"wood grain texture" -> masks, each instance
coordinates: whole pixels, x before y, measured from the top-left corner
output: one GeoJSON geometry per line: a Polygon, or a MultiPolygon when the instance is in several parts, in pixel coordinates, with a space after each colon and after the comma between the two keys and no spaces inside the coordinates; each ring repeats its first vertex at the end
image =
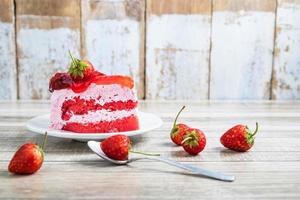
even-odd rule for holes
{"type": "Polygon", "coordinates": [[[130,0],[112,1],[114,0],[102,1],[88,0],[86,1],[82,1],[82,30],[83,52],[84,56],[90,60],[95,65],[98,70],[108,74],[121,74],[128,75],[134,78],[139,98],[144,98],[144,30],[145,0],[130,0]]]}
{"type": "Polygon", "coordinates": [[[15,39],[14,7],[13,0],[2,0],[0,8],[0,99],[17,99],[17,84],[16,63],[15,39]]]}
{"type": "Polygon", "coordinates": [[[68,50],[72,52],[77,56],[79,55],[80,43],[80,0],[60,1],[62,0],[45,0],[41,1],[37,0],[16,0],[17,12],[17,49],[18,53],[19,81],[19,94],[21,99],[42,99],[49,98],[48,86],[51,75],[58,71],[66,71],[69,63],[68,50]]]}
{"type": "Polygon", "coordinates": [[[300,25],[299,21],[300,17],[300,1],[294,0],[295,1],[289,0],[280,0],[278,3],[277,14],[276,37],[274,60],[274,66],[272,88],[272,99],[300,99],[300,59],[299,55],[300,49],[300,25]]]}
{"type": "Polygon", "coordinates": [[[214,11],[232,11],[237,12],[242,10],[247,11],[265,11],[274,12],[274,11],[276,8],[276,0],[216,0],[216,2],[213,7],[214,9],[214,11]]]}
{"type": "Polygon", "coordinates": [[[275,13],[276,1],[265,0],[261,1],[251,1],[247,0],[235,1],[237,0],[230,1],[216,0],[213,6],[212,35],[211,69],[210,92],[210,99],[270,99],[270,82],[271,78],[274,35],[275,13]]]}
{"type": "Polygon", "coordinates": [[[45,161],[40,171],[34,175],[26,176],[15,176],[7,173],[7,165],[17,148],[26,141],[40,142],[43,137],[27,131],[24,126],[26,121],[34,116],[49,112],[49,101],[0,101],[0,199],[129,199],[199,199],[199,195],[194,194],[201,194],[201,199],[292,199],[300,199],[300,128],[299,124],[300,116],[300,101],[242,101],[203,101],[199,102],[173,101],[141,101],[140,106],[141,111],[157,113],[163,118],[164,123],[161,128],[138,137],[133,137],[133,148],[148,151],[159,152],[172,159],[208,169],[219,171],[236,176],[236,180],[231,183],[221,182],[193,175],[182,170],[154,161],[142,160],[123,166],[112,165],[100,159],[90,151],[85,143],[64,139],[49,137],[46,149],[45,161]],[[174,145],[170,142],[169,133],[175,113],[185,102],[187,107],[178,120],[204,131],[207,137],[207,145],[204,151],[198,156],[188,156],[181,148],[174,145]],[[256,119],[261,125],[253,149],[245,153],[237,153],[224,149],[219,142],[220,135],[233,124],[240,123],[247,123],[252,129],[256,119]]]}
{"type": "MultiPolygon", "coordinates": [[[[217,164],[219,163],[197,163],[196,165],[233,174],[240,178],[236,182],[228,184],[191,175],[179,170],[160,163],[146,163],[140,162],[132,163],[127,166],[115,166],[101,162],[97,162],[96,155],[93,162],[84,163],[80,162],[67,162],[45,163],[42,171],[33,176],[17,177],[7,175],[5,170],[1,170],[0,173],[4,179],[0,183],[1,188],[6,188],[1,194],[2,197],[14,197],[20,199],[30,198],[35,199],[43,198],[48,199],[52,198],[59,199],[168,199],[199,199],[199,197],[195,197],[195,193],[201,193],[201,199],[238,199],[239,197],[247,200],[254,199],[295,199],[299,198],[299,163],[295,162],[285,163],[279,162],[274,165],[274,163],[244,163],[238,162],[217,164]],[[79,176],[74,176],[74,174],[81,172],[79,176]],[[34,185],[34,188],[28,188],[29,185],[34,185]],[[253,180],[259,180],[254,185],[253,180]],[[187,194],[181,195],[184,190],[187,194]],[[276,174],[272,179],[269,177],[276,174]],[[249,183],[252,184],[249,188],[249,183]]],[[[6,167],[4,163],[0,163],[0,169],[6,167]]]]}
{"type": "Polygon", "coordinates": [[[185,15],[185,14],[189,15],[194,14],[205,14],[210,15],[210,13],[211,1],[207,0],[202,1],[196,0],[162,0],[164,1],[158,0],[152,0],[148,2],[148,7],[151,12],[151,14],[155,15],[174,14],[180,14],[185,15]]]}
{"type": "Polygon", "coordinates": [[[146,64],[146,99],[186,99],[195,100],[208,98],[209,53],[210,47],[211,0],[186,1],[150,0],[147,6],[147,15],[146,64]]]}

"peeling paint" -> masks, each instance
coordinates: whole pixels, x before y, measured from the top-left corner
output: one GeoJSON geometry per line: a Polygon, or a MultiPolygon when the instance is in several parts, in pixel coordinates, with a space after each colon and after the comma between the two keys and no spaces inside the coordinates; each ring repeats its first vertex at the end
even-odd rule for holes
{"type": "MultiPolygon", "coordinates": [[[[180,0],[148,0],[147,5],[147,44],[146,93],[148,99],[191,99],[196,100],[208,98],[208,87],[212,99],[269,99],[271,85],[272,85],[272,99],[300,99],[300,23],[300,5],[299,0],[278,0],[275,48],[272,47],[276,0],[192,0],[188,1],[180,0]],[[211,4],[213,2],[212,46],[210,59],[211,4]],[[274,50],[274,70],[271,84],[271,75],[272,55],[274,50]],[[211,79],[209,84],[209,63],[211,59],[211,79]]],[[[69,48],[78,55],[80,47],[80,16],[82,16],[82,54],[96,65],[98,69],[110,74],[126,74],[134,77],[140,96],[144,96],[144,16],[145,0],[139,0],[71,0],[67,2],[59,0],[47,0],[42,4],[38,4],[39,0],[17,0],[17,38],[19,69],[19,75],[16,75],[15,50],[13,15],[13,0],[3,0],[0,10],[0,99],[17,99],[17,76],[19,76],[20,99],[44,99],[49,97],[48,88],[49,76],[57,70],[66,70],[69,60],[66,53],[69,48]],[[7,9],[7,4],[12,9],[7,9]],[[80,3],[82,7],[80,15],[80,3]]]]}
{"type": "Polygon", "coordinates": [[[19,77],[20,99],[44,99],[49,98],[50,94],[48,90],[49,79],[56,71],[66,71],[69,65],[70,60],[68,56],[68,50],[72,51],[76,56],[80,56],[78,51],[80,46],[79,35],[79,31],[74,30],[67,28],[59,28],[57,29],[48,30],[36,29],[23,29],[19,30],[17,39],[19,56],[19,66],[20,72],[19,77]]]}
{"type": "Polygon", "coordinates": [[[82,43],[83,47],[82,51],[84,56],[91,60],[98,70],[108,74],[121,74],[128,75],[134,78],[135,82],[135,86],[137,90],[139,98],[144,98],[144,18],[145,0],[106,0],[104,1],[82,1],[82,43]]]}
{"type": "Polygon", "coordinates": [[[293,2],[280,1],[277,11],[277,26],[281,31],[276,33],[276,43],[275,45],[276,49],[279,49],[274,59],[274,71],[272,95],[272,99],[300,99],[300,92],[298,88],[300,87],[300,58],[299,54],[300,50],[300,26],[299,22],[300,16],[300,4],[292,3],[293,2]]]}
{"type": "Polygon", "coordinates": [[[125,8],[127,16],[138,21],[140,21],[142,18],[143,13],[143,9],[142,9],[144,5],[143,6],[143,1],[139,0],[128,0],[124,2],[125,6],[125,8]]]}
{"type": "Polygon", "coordinates": [[[97,69],[105,73],[110,74],[120,74],[129,75],[133,77],[138,88],[139,84],[144,84],[139,82],[139,65],[140,61],[139,54],[140,39],[139,22],[132,20],[128,19],[120,20],[112,20],[88,20],[86,24],[85,35],[86,57],[95,65],[97,69]]]}
{"type": "Polygon", "coordinates": [[[16,1],[17,5],[16,7],[18,15],[26,15],[47,16],[57,16],[74,17],[79,16],[80,10],[80,0],[66,0],[68,1],[60,0],[44,0],[41,4],[41,0],[18,0],[16,1]]]}
{"type": "Polygon", "coordinates": [[[153,15],[149,16],[147,23],[147,40],[146,44],[147,52],[146,75],[147,75],[146,82],[146,94],[148,99],[191,99],[195,100],[206,99],[208,98],[208,64],[210,41],[210,17],[205,15],[177,15],[165,15],[159,16],[153,15]]]}
{"type": "Polygon", "coordinates": [[[268,12],[257,12],[253,11],[241,12],[219,11],[213,13],[213,22],[212,27],[213,31],[212,36],[211,70],[210,95],[211,99],[269,99],[270,93],[270,84],[272,68],[272,58],[274,35],[274,26],[275,14],[268,12]]]}
{"type": "Polygon", "coordinates": [[[285,51],[288,52],[289,50],[289,46],[286,46],[285,51]]]}
{"type": "Polygon", "coordinates": [[[67,26],[69,28],[75,29],[79,27],[80,25],[80,19],[78,18],[69,17],[57,16],[47,16],[27,15],[20,15],[22,16],[18,16],[17,23],[17,24],[19,28],[32,29],[47,29],[49,30],[57,28],[63,28],[67,26]]]}
{"type": "Polygon", "coordinates": [[[3,22],[8,23],[12,23],[13,21],[14,16],[13,15],[13,0],[1,0],[0,13],[0,21],[3,22]]]}
{"type": "Polygon", "coordinates": [[[257,11],[270,12],[274,12],[276,8],[276,0],[214,0],[214,11],[231,11],[235,12],[240,11],[257,11]]]}
{"type": "Polygon", "coordinates": [[[0,21],[0,99],[12,100],[17,98],[16,75],[15,49],[14,34],[14,25],[11,23],[5,23],[0,21]]]}
{"type": "Polygon", "coordinates": [[[211,11],[211,4],[212,0],[171,0],[173,1],[165,0],[148,0],[148,6],[147,6],[152,15],[160,16],[168,14],[188,15],[192,14],[193,15],[201,14],[202,15],[210,15],[211,11]]]}

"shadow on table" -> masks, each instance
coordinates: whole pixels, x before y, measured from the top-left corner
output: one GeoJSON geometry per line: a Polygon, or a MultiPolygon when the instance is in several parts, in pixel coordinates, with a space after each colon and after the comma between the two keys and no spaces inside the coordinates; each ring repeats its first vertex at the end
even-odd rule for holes
{"type": "Polygon", "coordinates": [[[172,175],[176,175],[192,177],[197,178],[205,179],[216,181],[218,181],[213,179],[202,175],[194,174],[188,172],[180,171],[180,169],[176,170],[178,171],[173,170],[175,171],[164,170],[165,166],[162,162],[161,164],[162,169],[158,169],[146,167],[140,168],[141,167],[136,167],[132,165],[126,165],[129,167],[127,168],[136,169],[140,171],[144,171],[146,173],[160,173],[172,175]]]}
{"type": "MultiPolygon", "coordinates": [[[[70,139],[51,137],[50,135],[47,142],[45,151],[48,152],[62,152],[62,154],[82,153],[89,153],[90,151],[87,145],[87,141],[79,141],[70,139]]],[[[134,145],[137,145],[141,143],[145,142],[146,138],[141,135],[137,136],[131,137],[131,139],[134,145]]],[[[41,136],[36,136],[32,138],[32,142],[39,144],[41,144],[43,140],[44,136],[39,135],[41,136]]],[[[25,142],[21,142],[22,145],[25,142]]]]}
{"type": "Polygon", "coordinates": [[[8,171],[1,171],[0,174],[0,181],[2,178],[6,178],[21,179],[27,177],[32,176],[32,174],[22,174],[24,175],[13,174],[8,171]]]}
{"type": "Polygon", "coordinates": [[[100,158],[99,159],[89,160],[86,162],[80,162],[76,163],[79,164],[83,166],[89,167],[93,167],[97,168],[101,167],[102,168],[122,167],[124,167],[124,165],[116,165],[112,163],[105,161],[100,158]]]}
{"type": "Polygon", "coordinates": [[[225,156],[226,155],[234,155],[241,154],[241,152],[234,151],[229,149],[227,149],[223,147],[213,147],[215,148],[211,148],[214,150],[220,152],[220,154],[225,156]]]}
{"type": "Polygon", "coordinates": [[[169,141],[165,141],[167,142],[159,143],[163,146],[168,147],[180,147],[175,144],[169,141]]]}

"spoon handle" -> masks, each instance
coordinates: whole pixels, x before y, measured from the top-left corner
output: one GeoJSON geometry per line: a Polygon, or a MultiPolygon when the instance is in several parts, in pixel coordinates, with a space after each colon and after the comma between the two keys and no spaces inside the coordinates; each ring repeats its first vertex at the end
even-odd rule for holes
{"type": "Polygon", "coordinates": [[[183,164],[173,160],[171,160],[167,158],[159,156],[160,157],[152,156],[148,156],[144,158],[160,161],[170,165],[175,166],[179,168],[187,170],[194,173],[195,174],[201,175],[215,179],[225,181],[231,182],[234,181],[235,177],[230,175],[226,175],[222,173],[218,172],[212,171],[198,167],[191,165],[187,164],[183,164]]]}

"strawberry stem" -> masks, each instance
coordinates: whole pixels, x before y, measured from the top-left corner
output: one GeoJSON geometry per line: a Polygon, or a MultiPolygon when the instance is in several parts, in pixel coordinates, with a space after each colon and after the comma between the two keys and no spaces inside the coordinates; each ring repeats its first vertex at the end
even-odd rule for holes
{"type": "Polygon", "coordinates": [[[45,132],[45,134],[41,148],[44,152],[44,150],[47,140],[47,132],[45,132]]]}
{"type": "Polygon", "coordinates": [[[190,135],[189,137],[184,138],[184,140],[180,143],[183,144],[187,141],[193,139],[190,135]]]}
{"type": "Polygon", "coordinates": [[[69,49],[68,51],[69,55],[72,61],[72,65],[73,64],[75,63],[75,60],[73,56],[70,51],[69,49]]]}
{"type": "Polygon", "coordinates": [[[251,138],[256,135],[256,134],[258,131],[258,122],[256,122],[256,128],[254,132],[252,133],[250,138],[251,138]]]}
{"type": "Polygon", "coordinates": [[[130,153],[134,153],[139,154],[151,156],[160,156],[160,154],[156,153],[148,153],[139,151],[129,150],[130,153]]]}
{"type": "Polygon", "coordinates": [[[87,64],[79,59],[74,57],[70,51],[69,49],[69,55],[71,59],[71,64],[68,71],[70,74],[76,77],[79,76],[82,78],[84,77],[84,71],[87,66],[87,64]]]}
{"type": "Polygon", "coordinates": [[[173,128],[176,126],[177,120],[181,112],[184,110],[185,106],[183,106],[177,114],[174,121],[173,126],[173,128]]]}

